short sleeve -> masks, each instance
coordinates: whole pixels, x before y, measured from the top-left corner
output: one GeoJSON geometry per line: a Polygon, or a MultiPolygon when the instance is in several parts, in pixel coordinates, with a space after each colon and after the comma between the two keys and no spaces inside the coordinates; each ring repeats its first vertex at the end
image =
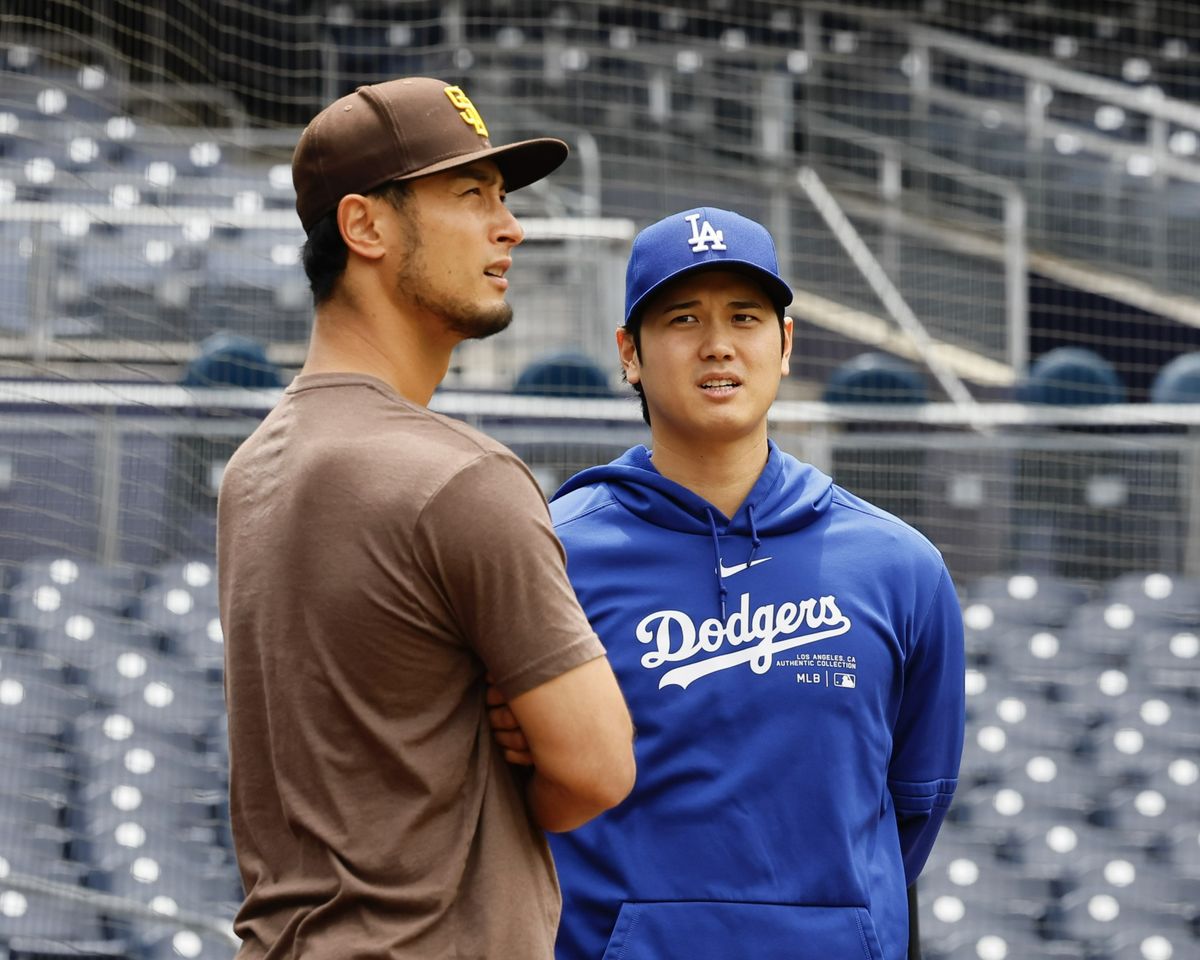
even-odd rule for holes
{"type": "Polygon", "coordinates": [[[579,605],[566,575],[564,551],[553,530],[546,502],[530,472],[514,455],[488,452],[456,472],[430,499],[416,524],[414,548],[430,582],[437,584],[466,643],[477,653],[506,697],[511,699],[605,653],[579,605]]]}

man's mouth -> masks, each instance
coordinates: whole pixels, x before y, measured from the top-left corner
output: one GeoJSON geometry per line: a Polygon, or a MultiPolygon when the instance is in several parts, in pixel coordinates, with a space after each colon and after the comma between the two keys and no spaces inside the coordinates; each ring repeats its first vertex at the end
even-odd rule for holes
{"type": "Polygon", "coordinates": [[[729,388],[734,388],[740,385],[738,382],[730,378],[716,378],[704,381],[700,385],[701,388],[707,390],[721,390],[729,388]]]}

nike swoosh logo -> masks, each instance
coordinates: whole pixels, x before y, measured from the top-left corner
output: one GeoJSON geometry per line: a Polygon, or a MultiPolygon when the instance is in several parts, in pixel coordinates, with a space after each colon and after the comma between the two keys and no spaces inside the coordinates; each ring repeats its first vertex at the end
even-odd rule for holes
{"type": "Polygon", "coordinates": [[[758,565],[770,561],[773,557],[767,557],[748,562],[728,567],[724,566],[723,562],[719,561],[719,573],[721,577],[730,577],[745,570],[749,567],[758,565]]]}

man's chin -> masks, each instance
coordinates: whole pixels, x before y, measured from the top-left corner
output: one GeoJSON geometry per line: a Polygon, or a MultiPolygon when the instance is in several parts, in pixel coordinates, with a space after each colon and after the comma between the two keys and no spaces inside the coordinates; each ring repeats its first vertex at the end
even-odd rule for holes
{"type": "Polygon", "coordinates": [[[485,308],[479,308],[468,313],[464,312],[449,321],[449,327],[466,339],[485,339],[502,331],[510,325],[513,317],[512,307],[504,301],[485,308]]]}

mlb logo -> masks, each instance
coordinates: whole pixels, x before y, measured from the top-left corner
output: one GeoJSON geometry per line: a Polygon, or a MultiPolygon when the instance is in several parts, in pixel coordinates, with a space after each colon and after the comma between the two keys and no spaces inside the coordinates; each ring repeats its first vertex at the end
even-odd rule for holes
{"type": "Polygon", "coordinates": [[[842,673],[833,673],[834,686],[848,688],[854,688],[856,685],[856,678],[854,674],[842,673]]]}

